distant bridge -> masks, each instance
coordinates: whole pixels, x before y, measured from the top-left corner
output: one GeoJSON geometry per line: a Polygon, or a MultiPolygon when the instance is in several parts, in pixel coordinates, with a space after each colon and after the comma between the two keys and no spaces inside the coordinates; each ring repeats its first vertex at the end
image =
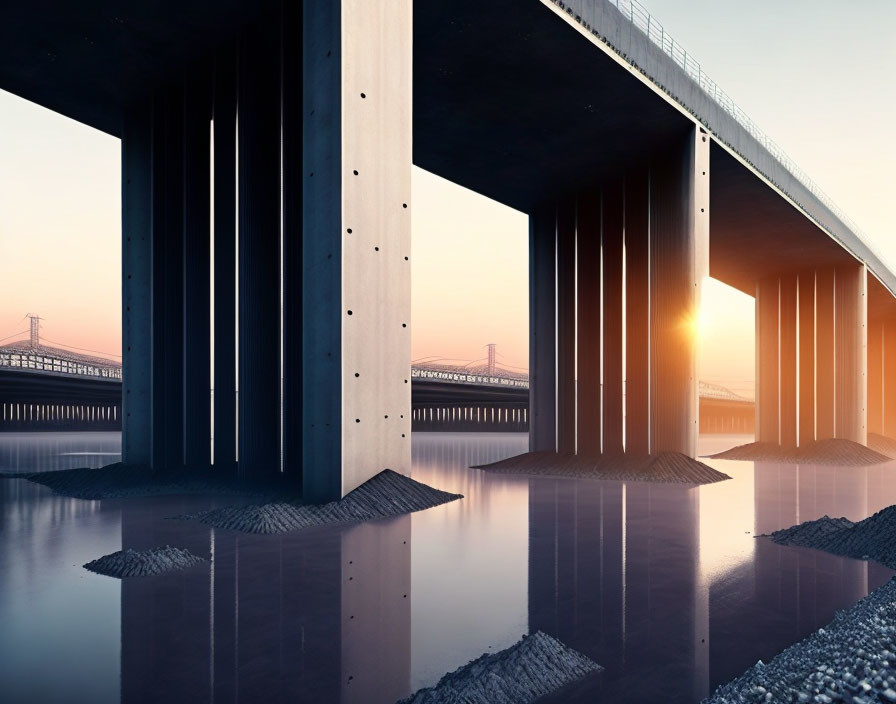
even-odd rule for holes
{"type": "MultiPolygon", "coordinates": [[[[427,364],[412,367],[412,430],[417,431],[473,431],[522,432],[529,430],[529,374],[493,366],[489,369],[444,364],[439,366],[427,364]]],[[[753,434],[755,426],[755,403],[752,399],[739,395],[721,385],[701,381],[699,385],[699,433],[731,434],[753,434]]]]}
{"type": "Polygon", "coordinates": [[[121,426],[122,371],[120,362],[41,344],[37,327],[39,323],[34,317],[30,339],[0,345],[0,431],[65,430],[119,430],[121,426]]]}

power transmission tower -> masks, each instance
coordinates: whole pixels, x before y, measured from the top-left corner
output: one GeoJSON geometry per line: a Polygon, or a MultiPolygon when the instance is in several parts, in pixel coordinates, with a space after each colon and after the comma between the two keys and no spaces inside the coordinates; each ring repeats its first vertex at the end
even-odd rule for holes
{"type": "Polygon", "coordinates": [[[37,315],[28,314],[27,316],[30,320],[30,346],[32,349],[36,349],[40,346],[39,334],[40,322],[42,319],[37,315]]]}

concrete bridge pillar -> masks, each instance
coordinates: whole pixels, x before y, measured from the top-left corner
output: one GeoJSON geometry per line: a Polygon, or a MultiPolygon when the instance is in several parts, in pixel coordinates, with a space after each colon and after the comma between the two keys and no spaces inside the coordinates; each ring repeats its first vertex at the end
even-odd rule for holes
{"type": "Polygon", "coordinates": [[[198,64],[176,68],[184,83],[152,89],[128,112],[123,129],[124,460],[165,469],[208,465],[213,411],[215,468],[232,473],[238,453],[240,474],[256,477],[289,473],[310,501],[337,499],[386,468],[407,472],[410,462],[410,323],[411,3],[405,0],[379,2],[311,0],[300,5],[284,3],[275,13],[260,12],[254,23],[198,64]],[[209,401],[209,318],[214,316],[214,405],[209,401]],[[213,242],[214,312],[207,279],[213,242]],[[209,152],[210,120],[214,119],[213,153],[209,152]]]}
{"type": "MultiPolygon", "coordinates": [[[[152,230],[151,171],[153,134],[151,102],[134,106],[124,121],[122,132],[122,338],[122,460],[128,464],[148,466],[152,463],[152,403],[153,399],[152,312],[152,230]]],[[[69,419],[70,407],[66,407],[66,418],[69,419]]]]}
{"type": "MultiPolygon", "coordinates": [[[[530,216],[529,254],[530,336],[530,407],[529,444],[532,451],[557,451],[556,424],[557,420],[556,383],[557,354],[556,341],[556,279],[556,260],[557,252],[555,208],[551,203],[536,209],[530,216]]],[[[596,359],[599,370],[599,355],[596,359]]]]}
{"type": "Polygon", "coordinates": [[[816,419],[815,408],[815,271],[800,272],[798,279],[798,357],[799,381],[798,414],[799,418],[798,443],[802,445],[814,440],[816,419]]]}
{"type": "Polygon", "coordinates": [[[385,468],[407,472],[410,466],[410,276],[412,3],[407,0],[386,0],[374,3],[363,0],[311,0],[303,4],[303,182],[302,318],[303,486],[306,496],[318,501],[343,495],[385,468]]]}
{"type": "Polygon", "coordinates": [[[576,280],[576,243],[577,237],[576,214],[576,201],[570,198],[559,201],[556,211],[556,258],[557,324],[556,328],[557,380],[556,404],[557,410],[557,452],[576,453],[576,303],[577,299],[576,280]]]}
{"type": "Polygon", "coordinates": [[[884,330],[885,324],[883,320],[868,321],[867,340],[867,373],[868,377],[867,392],[867,425],[868,433],[884,434],[884,330]]]}
{"type": "Polygon", "coordinates": [[[530,221],[530,400],[533,414],[530,425],[530,449],[594,454],[603,453],[679,451],[694,457],[698,425],[696,324],[702,280],[708,275],[709,195],[709,145],[707,136],[696,128],[675,147],[656,155],[648,167],[579,194],[575,224],[568,223],[569,206],[546,205],[532,213],[530,221]],[[571,291],[572,267],[564,251],[578,251],[578,279],[571,291]],[[569,371],[574,362],[571,339],[578,345],[574,378],[569,371]],[[578,379],[577,393],[570,399],[570,378],[578,379]],[[577,430],[576,447],[570,442],[570,429],[577,430]],[[579,325],[571,336],[569,324],[579,325]]]}
{"type": "Polygon", "coordinates": [[[236,160],[237,48],[235,40],[220,49],[214,58],[213,118],[214,184],[213,204],[214,226],[214,336],[213,463],[216,471],[233,475],[236,471],[236,446],[237,442],[236,399],[236,288],[237,284],[236,265],[236,160]]]}
{"type": "Polygon", "coordinates": [[[651,452],[676,451],[695,457],[698,431],[697,327],[702,282],[709,274],[709,145],[709,137],[696,126],[686,139],[671,152],[651,164],[650,183],[650,199],[651,315],[650,319],[651,413],[651,452]]]}
{"type": "Polygon", "coordinates": [[[865,266],[860,264],[838,266],[835,273],[835,344],[836,350],[835,391],[835,437],[852,440],[864,444],[867,439],[866,415],[867,399],[867,283],[865,266]]]}
{"type": "Polygon", "coordinates": [[[212,113],[212,82],[209,68],[189,80],[184,87],[184,150],[183,154],[184,196],[183,202],[184,256],[184,462],[189,468],[206,469],[211,463],[210,332],[210,184],[209,175],[210,153],[210,121],[212,113]]]}
{"type": "Polygon", "coordinates": [[[769,277],[758,282],[756,295],[757,429],[758,440],[790,446],[833,437],[865,443],[866,373],[867,368],[865,270],[862,265],[843,265],[836,268],[769,277]]]}
{"type": "Polygon", "coordinates": [[[577,393],[576,417],[577,429],[577,453],[586,456],[599,456],[602,449],[601,351],[602,327],[601,294],[602,284],[601,249],[602,240],[601,227],[602,200],[600,190],[596,190],[580,195],[577,202],[577,393]]]}
{"type": "Polygon", "coordinates": [[[650,279],[650,184],[649,171],[644,167],[626,175],[625,198],[625,237],[626,305],[625,390],[626,452],[637,455],[647,455],[650,450],[650,303],[650,286],[644,286],[650,279]]]}
{"type": "Polygon", "coordinates": [[[184,88],[180,85],[157,92],[153,99],[152,148],[152,296],[151,300],[152,380],[152,466],[160,471],[176,471],[184,466],[184,368],[183,364],[184,336],[184,232],[183,228],[184,184],[183,156],[184,142],[184,88]]]}
{"type": "Polygon", "coordinates": [[[238,472],[244,476],[274,476],[280,474],[280,287],[280,70],[279,26],[260,23],[244,31],[239,42],[238,194],[238,283],[239,289],[238,322],[238,472]]]}
{"type": "Polygon", "coordinates": [[[778,358],[779,344],[779,306],[780,284],[777,276],[758,281],[755,299],[756,312],[755,316],[756,332],[756,425],[757,441],[780,443],[779,364],[778,358]]]}
{"type": "Polygon", "coordinates": [[[882,323],[882,433],[887,436],[896,438],[896,320],[889,319],[882,323]]]}
{"type": "Polygon", "coordinates": [[[620,455],[624,451],[623,401],[623,328],[624,310],[623,285],[625,181],[620,177],[603,187],[603,454],[620,455]]]}
{"type": "Polygon", "coordinates": [[[833,268],[826,267],[816,270],[816,439],[826,439],[835,437],[835,321],[834,295],[835,281],[835,273],[833,268]]]}
{"type": "Polygon", "coordinates": [[[798,385],[797,342],[797,275],[792,274],[780,277],[779,320],[779,382],[780,444],[790,447],[797,445],[797,410],[798,406],[797,389],[798,385]]]}

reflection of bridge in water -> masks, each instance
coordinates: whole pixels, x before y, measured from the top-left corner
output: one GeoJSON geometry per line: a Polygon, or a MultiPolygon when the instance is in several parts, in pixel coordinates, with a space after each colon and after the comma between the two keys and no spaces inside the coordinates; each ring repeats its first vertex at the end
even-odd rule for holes
{"type": "MultiPolygon", "coordinates": [[[[504,368],[491,362],[487,365],[474,366],[425,363],[412,366],[412,431],[458,431],[527,432],[529,428],[529,377],[527,372],[504,368]]],[[[753,434],[755,422],[755,405],[752,399],[736,394],[723,386],[706,382],[699,382],[699,427],[702,434],[753,434]]]]}
{"type": "MultiPolygon", "coordinates": [[[[468,498],[436,509],[384,521],[275,536],[244,535],[165,519],[237,501],[234,497],[173,496],[123,502],[85,501],[58,496],[23,480],[0,481],[0,611],[4,624],[27,624],[40,633],[64,613],[71,633],[87,634],[99,645],[85,651],[82,638],[20,643],[12,626],[0,630],[0,648],[20,655],[0,662],[7,701],[44,700],[48,682],[27,682],[29,696],[21,696],[21,678],[8,676],[18,666],[52,668],[54,680],[88,701],[103,701],[94,688],[114,681],[114,697],[125,702],[144,701],[148,691],[159,701],[255,699],[283,692],[290,701],[389,704],[487,651],[504,649],[526,631],[543,630],[598,661],[607,671],[542,702],[650,701],[660,685],[664,703],[697,702],[719,684],[803,638],[894,574],[874,563],[778,545],[754,536],[827,514],[858,520],[896,501],[892,464],[850,468],[740,463],[734,480],[698,487],[494,475],[467,468],[526,450],[524,436],[429,435],[415,441],[413,478],[464,494],[468,498]],[[211,564],[158,579],[114,581],[69,566],[121,548],[143,549],[175,542],[208,558],[211,564]],[[20,585],[43,589],[65,607],[79,588],[84,608],[60,612],[20,585]],[[97,666],[100,674],[82,685],[85,664],[97,666]]],[[[47,470],[60,468],[60,455],[70,452],[69,439],[31,436],[22,439],[23,453],[47,470]]]]}
{"type": "Polygon", "coordinates": [[[39,319],[32,316],[30,339],[0,345],[0,431],[33,430],[119,430],[121,426],[121,406],[122,372],[120,362],[84,354],[59,347],[41,344],[39,333],[39,319]]]}

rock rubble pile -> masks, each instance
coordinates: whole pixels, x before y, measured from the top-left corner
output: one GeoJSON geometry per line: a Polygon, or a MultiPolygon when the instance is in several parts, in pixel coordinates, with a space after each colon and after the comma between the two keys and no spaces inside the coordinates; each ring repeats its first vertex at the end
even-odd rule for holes
{"type": "Polygon", "coordinates": [[[539,631],[524,637],[511,647],[496,653],[485,654],[464,666],[446,675],[433,687],[420,690],[397,704],[443,704],[450,702],[469,704],[527,704],[602,668],[590,659],[543,632],[539,631]]]}

